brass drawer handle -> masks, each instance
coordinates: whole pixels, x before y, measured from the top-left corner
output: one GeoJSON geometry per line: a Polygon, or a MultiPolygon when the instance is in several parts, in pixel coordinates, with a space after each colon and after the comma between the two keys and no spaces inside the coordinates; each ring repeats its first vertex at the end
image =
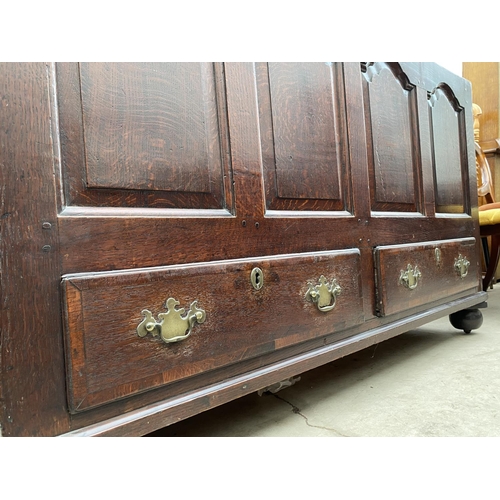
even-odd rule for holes
{"type": "Polygon", "coordinates": [[[422,275],[420,271],[416,265],[414,270],[411,264],[407,264],[407,271],[401,270],[399,279],[399,283],[411,290],[415,289],[418,285],[419,279],[421,279],[422,275]]]}
{"type": "Polygon", "coordinates": [[[463,257],[460,253],[457,259],[456,257],[454,264],[454,267],[456,271],[459,275],[461,279],[465,278],[467,276],[470,263],[466,257],[463,257]]]}
{"type": "Polygon", "coordinates": [[[331,311],[336,305],[336,297],[342,293],[342,289],[334,278],[330,285],[322,274],[319,279],[320,285],[315,285],[309,282],[309,288],[306,293],[306,298],[310,300],[317,305],[317,307],[320,311],[325,312],[331,311]]]}
{"type": "Polygon", "coordinates": [[[196,323],[200,324],[204,322],[206,317],[206,311],[197,307],[197,301],[193,302],[186,314],[182,316],[185,312],[185,308],[176,309],[176,306],[180,304],[175,298],[168,298],[165,305],[167,312],[158,314],[159,322],[155,321],[154,317],[150,311],[146,309],[141,312],[145,317],[141,323],[137,326],[137,333],[139,337],[145,337],[150,331],[154,337],[160,336],[165,343],[169,343],[181,341],[187,338],[191,335],[192,329],[196,323]]]}

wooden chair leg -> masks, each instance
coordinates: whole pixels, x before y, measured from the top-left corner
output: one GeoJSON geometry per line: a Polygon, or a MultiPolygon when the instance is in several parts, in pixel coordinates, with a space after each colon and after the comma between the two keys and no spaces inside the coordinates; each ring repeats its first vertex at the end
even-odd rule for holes
{"type": "Polygon", "coordinates": [[[489,264],[489,250],[488,241],[487,237],[483,237],[481,238],[483,253],[483,255],[485,263],[485,267],[487,268],[489,264]]]}
{"type": "Polygon", "coordinates": [[[483,291],[487,290],[492,280],[499,262],[500,252],[500,234],[496,234],[491,236],[491,248],[488,265],[485,276],[482,283],[483,291]]]}
{"type": "Polygon", "coordinates": [[[481,237],[481,240],[483,252],[483,262],[485,271],[481,274],[483,274],[483,279],[489,265],[490,255],[488,240],[488,237],[481,237]]]}

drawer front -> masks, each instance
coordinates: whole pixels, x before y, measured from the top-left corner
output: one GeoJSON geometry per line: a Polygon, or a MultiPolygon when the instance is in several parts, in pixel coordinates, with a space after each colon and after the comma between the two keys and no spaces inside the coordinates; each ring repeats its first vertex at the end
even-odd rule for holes
{"type": "Polygon", "coordinates": [[[378,316],[386,316],[413,308],[469,290],[477,289],[478,285],[476,246],[476,240],[472,237],[463,239],[435,241],[417,244],[381,246],[374,249],[374,256],[376,280],[377,312],[378,316]]]}
{"type": "Polygon", "coordinates": [[[65,341],[67,362],[69,404],[72,412],[83,410],[278,349],[354,326],[364,321],[360,281],[360,252],[356,250],[349,250],[154,268],[118,272],[66,275],[62,280],[65,314],[65,341]]]}

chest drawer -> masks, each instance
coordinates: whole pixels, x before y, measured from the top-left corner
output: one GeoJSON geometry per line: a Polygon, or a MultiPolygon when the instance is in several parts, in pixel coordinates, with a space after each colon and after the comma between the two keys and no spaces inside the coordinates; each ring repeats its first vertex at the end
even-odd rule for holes
{"type": "Polygon", "coordinates": [[[430,303],[436,300],[447,298],[464,291],[476,289],[478,285],[478,277],[476,273],[476,241],[473,237],[464,239],[434,241],[416,244],[381,246],[374,249],[377,307],[377,315],[386,316],[430,303]],[[469,273],[469,265],[473,271],[469,273]]]}
{"type": "Polygon", "coordinates": [[[290,345],[347,328],[364,322],[360,280],[360,254],[358,250],[337,251],[144,269],[129,271],[67,275],[62,280],[65,314],[65,334],[69,401],[71,412],[79,411],[250,358],[290,345]]]}

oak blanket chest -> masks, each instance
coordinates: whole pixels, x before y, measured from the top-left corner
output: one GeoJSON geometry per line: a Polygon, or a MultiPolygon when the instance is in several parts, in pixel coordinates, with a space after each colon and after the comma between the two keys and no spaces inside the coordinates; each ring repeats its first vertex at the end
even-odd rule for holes
{"type": "Polygon", "coordinates": [[[0,423],[3,436],[142,435],[364,348],[445,315],[466,311],[455,323],[466,331],[479,326],[477,307],[487,299],[480,286],[480,257],[470,83],[432,63],[286,63],[3,63],[0,70],[1,268],[1,334],[0,423]]]}

